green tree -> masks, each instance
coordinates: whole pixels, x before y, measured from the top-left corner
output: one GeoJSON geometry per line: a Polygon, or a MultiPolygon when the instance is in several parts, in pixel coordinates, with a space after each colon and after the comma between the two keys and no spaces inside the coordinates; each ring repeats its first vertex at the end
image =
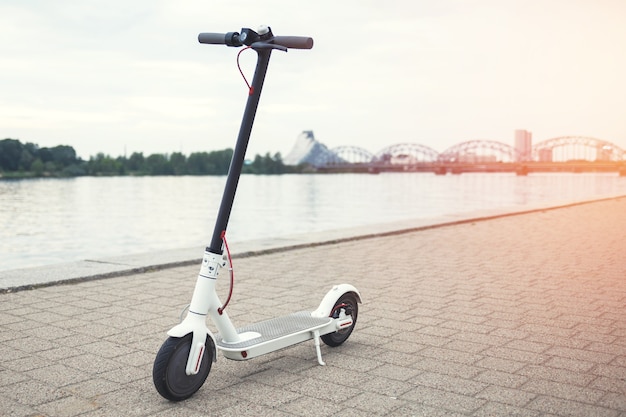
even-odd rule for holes
{"type": "Polygon", "coordinates": [[[214,169],[209,160],[209,154],[206,152],[196,152],[191,154],[187,160],[187,173],[193,175],[206,175],[213,171],[214,169]]]}
{"type": "Polygon", "coordinates": [[[275,154],[272,158],[268,152],[265,156],[256,155],[252,163],[246,166],[244,172],[248,173],[257,174],[281,174],[287,171],[282,161],[280,153],[275,154]]]}
{"type": "Polygon", "coordinates": [[[183,154],[179,152],[175,152],[170,156],[169,160],[173,175],[183,175],[187,174],[187,169],[186,162],[187,164],[187,159],[183,154]]]}
{"type": "Polygon", "coordinates": [[[149,175],[172,175],[173,171],[171,165],[165,155],[161,154],[151,154],[146,160],[146,164],[148,171],[149,175]]]}
{"type": "Polygon", "coordinates": [[[137,173],[141,173],[145,171],[145,159],[143,153],[133,152],[126,162],[127,171],[129,171],[137,173]]]}
{"type": "MultiPolygon", "coordinates": [[[[125,175],[129,174],[150,175],[223,175],[227,174],[234,150],[230,149],[208,152],[196,152],[187,157],[178,151],[170,155],[154,154],[146,157],[140,152],[135,152],[128,158],[121,156],[114,158],[101,152],[85,161],[78,157],[73,147],[67,145],[39,148],[37,144],[29,143],[23,144],[17,139],[0,139],[0,172],[21,172],[25,175],[41,176],[45,175],[68,176],[93,175],[125,175]]],[[[264,156],[256,155],[253,162],[243,167],[243,172],[258,174],[279,174],[287,172],[301,172],[302,167],[288,167],[283,164],[281,154],[277,153],[272,156],[268,153],[264,156]]]]}
{"type": "Polygon", "coordinates": [[[224,175],[228,173],[228,170],[233,153],[232,148],[219,151],[213,151],[209,153],[205,152],[200,152],[192,153],[187,160],[187,173],[193,175],[224,175]]]}
{"type": "Polygon", "coordinates": [[[91,175],[119,175],[123,168],[119,162],[108,155],[102,153],[98,153],[95,157],[91,157],[87,165],[87,172],[91,175]]]}
{"type": "Polygon", "coordinates": [[[44,169],[44,165],[40,158],[36,158],[31,165],[30,170],[31,168],[31,170],[35,176],[40,177],[43,175],[44,169]]]}
{"type": "Polygon", "coordinates": [[[227,175],[228,171],[234,151],[229,148],[224,150],[218,151],[214,151],[209,154],[209,160],[213,167],[212,171],[209,172],[209,174],[214,175],[227,175]]]}
{"type": "Polygon", "coordinates": [[[272,174],[282,174],[286,172],[285,166],[282,159],[282,156],[279,152],[274,154],[272,158],[273,164],[273,170],[272,174]]]}
{"type": "Polygon", "coordinates": [[[43,148],[44,149],[48,149],[50,153],[51,160],[57,167],[61,169],[76,163],[78,161],[77,158],[76,152],[73,147],[65,145],[60,145],[50,148],[43,148]]]}
{"type": "Polygon", "coordinates": [[[0,142],[0,167],[5,171],[17,171],[19,168],[19,164],[24,146],[19,140],[6,138],[0,142]]]}
{"type": "Polygon", "coordinates": [[[40,148],[38,151],[38,157],[45,163],[53,161],[53,156],[51,151],[50,148],[44,147],[45,148],[40,148]]]}
{"type": "Polygon", "coordinates": [[[49,161],[44,163],[44,174],[47,175],[51,175],[56,172],[56,165],[51,161],[49,161]]]}
{"type": "Polygon", "coordinates": [[[35,157],[28,149],[24,148],[22,151],[19,161],[19,169],[22,171],[29,171],[32,169],[31,168],[33,161],[34,163],[35,157]]]}
{"type": "Polygon", "coordinates": [[[127,161],[125,157],[123,156],[119,156],[115,159],[118,171],[118,175],[126,175],[127,171],[126,170],[127,161]]]}
{"type": "Polygon", "coordinates": [[[65,167],[63,169],[60,174],[64,177],[72,177],[83,176],[87,174],[86,169],[86,164],[82,163],[78,163],[76,164],[72,164],[65,167]]]}

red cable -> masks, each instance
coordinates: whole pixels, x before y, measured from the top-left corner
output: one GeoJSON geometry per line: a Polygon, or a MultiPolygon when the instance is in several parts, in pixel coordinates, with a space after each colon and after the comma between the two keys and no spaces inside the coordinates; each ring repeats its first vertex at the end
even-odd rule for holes
{"type": "Polygon", "coordinates": [[[341,308],[347,307],[348,305],[344,303],[343,303],[334,307],[329,316],[330,317],[332,317],[337,310],[341,308]]]}
{"type": "Polygon", "coordinates": [[[250,85],[245,76],[241,68],[239,60],[241,53],[246,50],[250,48],[250,46],[248,46],[242,49],[241,49],[237,55],[237,64],[239,71],[243,78],[249,90],[249,95],[252,95],[254,91],[253,87],[250,85]]]}
{"type": "Polygon", "coordinates": [[[226,301],[222,307],[218,308],[219,315],[222,315],[226,307],[229,303],[233,292],[234,284],[234,273],[232,259],[228,244],[226,238],[226,232],[225,230],[221,232],[221,237],[224,243],[226,250],[230,268],[229,267],[230,275],[230,287],[228,296],[226,301]]]}

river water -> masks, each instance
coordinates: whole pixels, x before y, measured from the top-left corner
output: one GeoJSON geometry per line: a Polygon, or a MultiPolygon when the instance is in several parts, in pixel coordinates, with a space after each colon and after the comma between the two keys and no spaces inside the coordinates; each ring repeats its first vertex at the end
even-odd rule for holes
{"type": "MultiPolygon", "coordinates": [[[[100,259],[112,256],[205,245],[209,243],[226,177],[202,176],[179,176],[175,177],[85,177],[65,179],[0,180],[0,271],[87,259],[100,259]]],[[[570,202],[613,195],[626,195],[626,178],[616,174],[588,173],[572,174],[566,173],[532,174],[524,177],[506,173],[470,174],[438,176],[428,173],[385,173],[380,175],[354,174],[256,176],[246,174],[241,178],[228,230],[229,240],[234,241],[320,231],[402,220],[434,217],[486,209],[521,207],[538,204],[570,202]]]]}

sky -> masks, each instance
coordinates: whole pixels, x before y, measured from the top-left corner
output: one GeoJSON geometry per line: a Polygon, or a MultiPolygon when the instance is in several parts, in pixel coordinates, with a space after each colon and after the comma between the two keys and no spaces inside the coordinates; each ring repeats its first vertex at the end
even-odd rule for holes
{"type": "MultiPolygon", "coordinates": [[[[609,141],[626,150],[626,2],[619,0],[322,0],[303,2],[280,0],[255,1],[209,0],[0,0],[0,138],[11,138],[44,146],[70,145],[85,159],[100,152],[112,155],[213,151],[234,146],[248,90],[236,67],[237,48],[198,44],[197,33],[237,31],[269,24],[275,35],[313,36],[315,44],[312,50],[273,51],[247,155],[288,153],[303,130],[312,130],[317,140],[330,147],[357,146],[374,153],[397,143],[419,143],[441,152],[458,143],[475,139],[496,140],[513,145],[514,129],[531,130],[534,143],[561,136],[587,136],[609,141]]],[[[241,57],[242,70],[251,79],[257,54],[247,50],[241,57]]]]}

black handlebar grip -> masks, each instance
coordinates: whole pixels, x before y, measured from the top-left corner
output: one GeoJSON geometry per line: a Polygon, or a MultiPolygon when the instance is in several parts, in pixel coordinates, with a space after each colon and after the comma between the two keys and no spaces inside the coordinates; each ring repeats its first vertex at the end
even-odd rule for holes
{"type": "Polygon", "coordinates": [[[222,33],[200,33],[198,36],[198,40],[200,43],[207,44],[226,44],[226,34],[222,33]]]}
{"type": "Polygon", "coordinates": [[[275,36],[272,43],[284,46],[288,48],[297,49],[311,49],[313,46],[313,39],[309,37],[297,36],[275,36]]]}

